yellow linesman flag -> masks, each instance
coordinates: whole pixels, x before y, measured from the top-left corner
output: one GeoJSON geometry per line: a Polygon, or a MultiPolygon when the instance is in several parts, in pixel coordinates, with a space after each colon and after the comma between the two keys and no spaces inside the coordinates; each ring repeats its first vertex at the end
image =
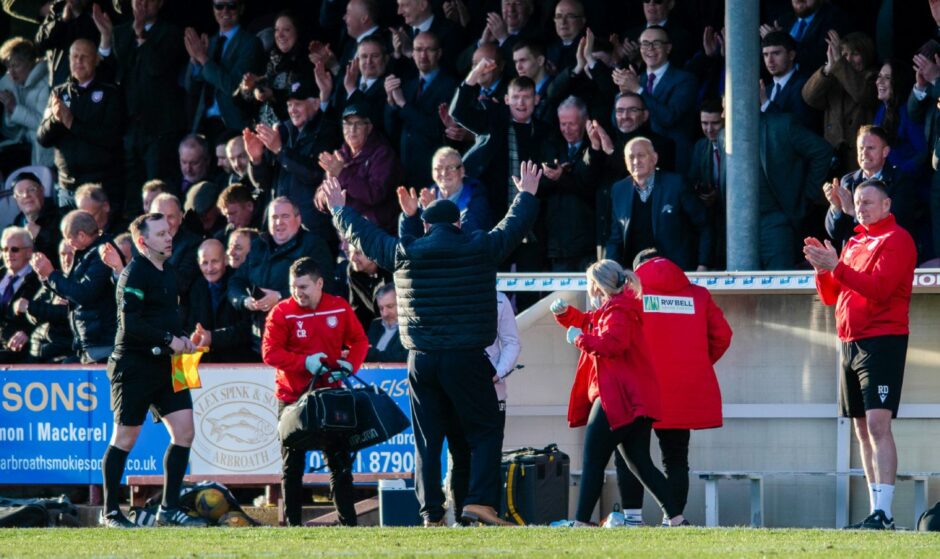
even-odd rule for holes
{"type": "Polygon", "coordinates": [[[204,347],[200,347],[193,353],[181,354],[173,355],[171,361],[173,390],[176,392],[193,388],[201,388],[201,381],[198,370],[198,365],[202,356],[209,349],[204,347]]]}

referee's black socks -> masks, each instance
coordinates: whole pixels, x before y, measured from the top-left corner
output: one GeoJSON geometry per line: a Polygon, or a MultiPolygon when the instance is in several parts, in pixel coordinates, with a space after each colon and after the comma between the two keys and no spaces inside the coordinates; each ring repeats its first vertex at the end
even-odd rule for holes
{"type": "Polygon", "coordinates": [[[109,444],[103,458],[103,487],[105,506],[105,514],[119,510],[120,486],[129,452],[109,444]]]}
{"type": "Polygon", "coordinates": [[[165,471],[164,483],[163,500],[162,505],[167,508],[177,508],[179,505],[179,498],[182,483],[189,460],[190,452],[190,448],[176,445],[171,443],[168,447],[164,457],[164,473],[165,471]]]}

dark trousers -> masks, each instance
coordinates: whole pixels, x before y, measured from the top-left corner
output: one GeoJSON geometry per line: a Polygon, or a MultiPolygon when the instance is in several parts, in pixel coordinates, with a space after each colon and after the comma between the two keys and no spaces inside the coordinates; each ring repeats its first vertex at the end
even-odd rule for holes
{"type": "MultiPolygon", "coordinates": [[[[124,136],[123,144],[125,163],[125,199],[124,216],[131,218],[143,212],[141,190],[146,181],[159,178],[166,179],[174,175],[179,167],[178,152],[178,143],[183,134],[172,134],[156,137],[146,134],[137,126],[132,125],[124,136]]],[[[122,208],[111,208],[119,212],[122,208]]]]}
{"type": "Polygon", "coordinates": [[[630,470],[653,495],[658,505],[669,518],[679,515],[681,511],[676,505],[669,486],[663,474],[655,467],[650,456],[649,450],[652,421],[648,418],[637,418],[633,423],[612,431],[605,413],[601,405],[601,399],[594,400],[585,431],[584,442],[582,476],[575,519],[582,522],[589,522],[594,508],[600,495],[604,480],[604,470],[614,450],[618,450],[625,459],[630,470]]]}
{"type": "Polygon", "coordinates": [[[796,236],[793,225],[789,219],[784,213],[778,211],[761,214],[759,224],[759,257],[762,270],[791,270],[795,268],[796,260],[796,236]]]}
{"type": "Polygon", "coordinates": [[[935,171],[932,175],[931,183],[929,191],[929,204],[933,250],[934,257],[940,257],[940,171],[935,171]]]}
{"type": "MultiPolygon", "coordinates": [[[[470,448],[463,436],[453,439],[448,438],[448,450],[451,457],[450,488],[454,505],[455,518],[460,519],[463,507],[469,489],[471,456],[470,448]]],[[[505,409],[506,401],[499,401],[499,414],[500,432],[504,434],[506,413],[505,409]]],[[[500,503],[494,507],[498,511],[501,505],[502,494],[499,495],[500,503]]]]}
{"type": "MultiPolygon", "coordinates": [[[[661,450],[664,473],[676,502],[677,506],[681,512],[687,503],[689,484],[689,467],[688,460],[690,431],[681,429],[654,429],[661,450]]],[[[621,497],[623,509],[641,509],[643,505],[644,488],[640,482],[629,470],[626,463],[618,452],[615,456],[618,486],[621,497]]]]}
{"type": "Polygon", "coordinates": [[[492,381],[494,370],[483,349],[453,350],[433,352],[410,351],[408,358],[410,396],[416,451],[416,492],[422,517],[434,521],[440,520],[444,514],[444,494],[442,488],[441,455],[445,436],[451,448],[456,444],[458,453],[466,453],[469,448],[469,481],[463,503],[498,507],[502,437],[497,398],[492,381]]]}
{"type": "MultiPolygon", "coordinates": [[[[355,526],[357,522],[355,506],[352,469],[354,454],[339,444],[326,444],[322,452],[326,465],[330,471],[330,493],[341,524],[345,526],[355,526]]],[[[302,522],[303,488],[303,477],[306,467],[306,450],[289,447],[282,444],[281,448],[282,464],[282,493],[284,501],[286,522],[288,526],[300,526],[302,522]]],[[[278,402],[278,417],[287,405],[283,402],[278,402]]]]}

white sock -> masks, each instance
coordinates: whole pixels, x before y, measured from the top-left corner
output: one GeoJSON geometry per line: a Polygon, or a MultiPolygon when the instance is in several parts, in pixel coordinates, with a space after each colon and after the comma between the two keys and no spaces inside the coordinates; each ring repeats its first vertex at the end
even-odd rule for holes
{"type": "Polygon", "coordinates": [[[626,518],[642,519],[642,509],[623,509],[623,513],[626,518]]]}
{"type": "Polygon", "coordinates": [[[893,519],[892,508],[894,489],[895,485],[883,484],[878,484],[877,505],[877,509],[883,511],[888,519],[893,519]]]}
{"type": "Polygon", "coordinates": [[[877,484],[868,484],[869,491],[870,505],[870,514],[875,512],[877,508],[877,495],[878,493],[877,484]]]}

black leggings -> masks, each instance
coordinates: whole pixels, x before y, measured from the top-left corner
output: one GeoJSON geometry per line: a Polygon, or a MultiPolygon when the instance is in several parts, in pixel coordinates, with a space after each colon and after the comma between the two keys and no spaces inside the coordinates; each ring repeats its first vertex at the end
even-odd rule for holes
{"type": "Polygon", "coordinates": [[[600,399],[595,399],[585,431],[581,485],[575,519],[581,522],[589,522],[602,489],[605,468],[613,451],[617,448],[625,459],[630,470],[650,492],[668,518],[672,518],[682,513],[675,502],[666,479],[653,463],[649,451],[652,420],[645,417],[638,418],[631,424],[612,431],[605,413],[602,408],[600,399]]]}
{"type": "MultiPolygon", "coordinates": [[[[679,510],[684,510],[687,501],[689,488],[689,466],[688,459],[689,451],[690,431],[686,429],[654,429],[661,450],[663,469],[679,510]]],[[[641,509],[643,505],[644,487],[629,470],[624,460],[619,454],[615,454],[615,461],[619,491],[621,496],[623,509],[641,509]]]]}

